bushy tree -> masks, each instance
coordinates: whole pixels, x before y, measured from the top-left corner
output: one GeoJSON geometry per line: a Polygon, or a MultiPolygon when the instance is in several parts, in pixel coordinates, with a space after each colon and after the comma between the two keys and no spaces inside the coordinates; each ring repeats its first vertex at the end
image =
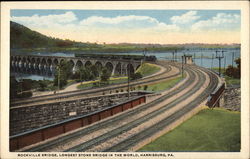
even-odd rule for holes
{"type": "Polygon", "coordinates": [[[58,86],[58,76],[59,78],[60,85],[59,87],[61,88],[67,84],[67,80],[71,78],[72,76],[72,64],[71,66],[70,62],[66,61],[63,61],[57,66],[54,80],[54,85],[57,86],[58,86]]]}
{"type": "Polygon", "coordinates": [[[24,79],[20,81],[17,81],[15,77],[11,77],[10,80],[10,97],[11,99],[16,98],[23,98],[30,97],[32,96],[32,92],[31,90],[32,86],[32,82],[31,81],[33,80],[28,79],[24,79]]]}
{"type": "Polygon", "coordinates": [[[237,65],[237,67],[234,67],[231,65],[228,66],[225,72],[225,76],[226,75],[230,77],[236,78],[240,78],[241,75],[240,70],[241,59],[239,58],[235,60],[235,61],[237,65]]]}
{"type": "Polygon", "coordinates": [[[90,65],[92,66],[83,67],[83,66],[79,68],[76,72],[73,77],[75,79],[80,79],[77,81],[85,81],[97,79],[100,73],[99,68],[94,65],[90,65]]]}
{"type": "Polygon", "coordinates": [[[103,68],[105,69],[102,69],[101,76],[100,77],[101,83],[106,84],[109,82],[109,79],[111,75],[110,71],[107,70],[107,68],[103,68]]]}

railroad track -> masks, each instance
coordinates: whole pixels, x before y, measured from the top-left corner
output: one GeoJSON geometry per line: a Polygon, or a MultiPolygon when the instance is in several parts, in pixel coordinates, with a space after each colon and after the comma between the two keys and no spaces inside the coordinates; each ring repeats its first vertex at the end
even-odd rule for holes
{"type": "MultiPolygon", "coordinates": [[[[193,80],[189,80],[176,89],[163,96],[152,102],[123,113],[123,114],[117,116],[108,120],[102,121],[96,124],[90,126],[80,131],[77,131],[69,135],[59,138],[32,148],[23,151],[48,151],[53,148],[71,141],[75,139],[76,140],[82,136],[93,133],[111,125],[116,125],[120,121],[128,119],[134,115],[138,113],[142,112],[152,107],[165,100],[174,96],[182,91],[187,87],[195,81],[193,80]]],[[[90,140],[66,150],[64,151],[86,151],[92,147],[93,147],[108,140],[114,136],[116,136],[131,129],[136,126],[156,116],[160,113],[168,110],[173,107],[179,102],[180,102],[189,96],[200,88],[205,80],[204,79],[205,76],[199,71],[194,71],[190,69],[186,69],[191,79],[195,79],[195,74],[199,74],[198,78],[200,82],[196,85],[195,89],[193,89],[186,95],[168,104],[160,109],[150,113],[149,115],[140,118],[134,121],[132,121],[122,126],[112,130],[110,133],[106,133],[90,140]]],[[[215,85],[216,80],[211,80],[215,83],[210,85],[212,90],[215,85]]],[[[103,151],[113,151],[112,148],[103,151]]],[[[211,91],[207,88],[207,92],[206,95],[211,91]]],[[[175,117],[178,118],[178,115],[174,115],[171,119],[175,117]]],[[[123,142],[129,142],[129,140],[124,140],[123,142]]],[[[130,145],[122,143],[124,150],[124,145],[130,145]]],[[[115,147],[119,147],[118,143],[115,147]]],[[[139,139],[141,137],[136,137],[139,139]]],[[[207,97],[202,97],[205,98],[207,97]]],[[[186,112],[181,112],[184,113],[186,112]]]]}
{"type": "MultiPolygon", "coordinates": [[[[172,108],[179,103],[187,98],[198,90],[202,85],[205,80],[205,77],[200,75],[198,80],[201,81],[196,86],[196,87],[184,95],[179,98],[160,108],[150,113],[146,116],[144,116],[127,124],[117,128],[109,133],[104,134],[96,138],[90,140],[86,142],[75,146],[71,148],[66,150],[66,152],[80,152],[87,151],[97,145],[101,143],[103,143],[109,140],[115,136],[117,137],[118,136],[125,132],[127,132],[133,128],[134,128],[144,123],[168,110],[172,108]]],[[[149,103],[150,106],[153,106],[152,103],[149,103]]],[[[194,77],[194,74],[192,74],[191,77],[194,77]]],[[[190,83],[191,84],[194,81],[190,82],[190,83]]],[[[189,82],[187,82],[188,83],[189,85],[189,82]]]]}
{"type": "MultiPolygon", "coordinates": [[[[49,95],[34,97],[27,99],[12,102],[11,104],[11,108],[13,108],[18,107],[23,105],[26,106],[31,105],[44,104],[56,102],[66,100],[73,99],[71,98],[76,99],[87,95],[89,96],[90,94],[95,95],[101,95],[102,93],[103,92],[117,89],[126,88],[128,84],[124,83],[120,83],[122,84],[116,84],[102,88],[93,89],[81,90],[66,92],[58,94],[53,95],[49,95]]],[[[171,75],[167,74],[173,69],[171,68],[175,66],[170,67],[168,62],[164,62],[160,61],[158,64],[166,68],[166,70],[160,74],[149,77],[147,77],[138,81],[134,81],[130,83],[131,87],[138,85],[147,84],[148,84],[159,81],[166,80],[167,78],[171,78],[176,76],[180,74],[180,69],[179,67],[177,72],[171,75]]]]}
{"type": "Polygon", "coordinates": [[[187,113],[195,108],[200,103],[205,100],[207,95],[215,89],[218,82],[218,78],[217,78],[211,73],[209,73],[210,81],[209,85],[206,91],[203,91],[196,99],[191,101],[191,102],[186,104],[183,108],[183,109],[178,110],[177,112],[169,116],[150,127],[146,129],[145,130],[131,136],[123,141],[120,142],[110,147],[103,150],[101,151],[108,152],[116,152],[131,151],[131,148],[143,140],[152,136],[159,131],[163,130],[165,127],[171,124],[187,113]]]}

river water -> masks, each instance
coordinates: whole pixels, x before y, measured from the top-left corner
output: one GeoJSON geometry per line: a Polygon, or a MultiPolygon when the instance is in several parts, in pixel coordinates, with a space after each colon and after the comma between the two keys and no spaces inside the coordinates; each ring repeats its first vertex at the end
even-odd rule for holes
{"type": "MultiPolygon", "coordinates": [[[[195,64],[206,68],[219,67],[219,59],[216,59],[216,49],[185,49],[187,50],[176,51],[178,52],[174,54],[175,56],[175,60],[181,62],[181,56],[186,55],[192,55],[195,64]]],[[[234,61],[235,59],[240,57],[240,49],[230,48],[226,48],[228,49],[218,50],[218,55],[219,53],[221,57],[222,56],[222,52],[220,51],[224,51],[224,58],[221,59],[221,67],[225,69],[228,65],[232,65],[236,66],[236,64],[234,61]]],[[[46,56],[60,56],[69,57],[73,57],[76,55],[73,53],[64,53],[60,52],[54,53],[44,53],[35,52],[31,53],[14,53],[17,54],[33,55],[46,56]]],[[[158,60],[173,60],[173,52],[155,52],[153,53],[150,52],[146,53],[147,56],[152,55],[156,56],[158,60]]],[[[36,75],[32,75],[22,74],[16,73],[15,75],[19,80],[20,78],[27,79],[25,78],[36,80],[41,80],[45,79],[49,80],[53,80],[53,77],[47,77],[36,75]]],[[[131,52],[129,53],[116,53],[114,54],[121,55],[143,55],[143,53],[141,52],[131,52]]],[[[99,54],[113,54],[111,53],[96,53],[99,54]]]]}

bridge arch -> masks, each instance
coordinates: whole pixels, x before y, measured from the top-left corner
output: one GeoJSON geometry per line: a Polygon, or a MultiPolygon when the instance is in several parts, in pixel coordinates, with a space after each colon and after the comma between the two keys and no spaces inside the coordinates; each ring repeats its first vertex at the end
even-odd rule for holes
{"type": "Polygon", "coordinates": [[[76,70],[74,61],[73,60],[69,60],[69,63],[72,71],[74,74],[76,70]]]}
{"type": "Polygon", "coordinates": [[[52,76],[53,72],[54,72],[54,68],[52,59],[50,58],[48,58],[47,60],[48,70],[47,68],[48,74],[48,76],[52,76]]]}
{"type": "Polygon", "coordinates": [[[92,65],[91,61],[86,61],[85,63],[85,67],[90,67],[92,65]]]}
{"type": "Polygon", "coordinates": [[[79,59],[76,63],[76,70],[79,70],[82,66],[83,68],[83,62],[80,60],[79,59]]]}
{"type": "Polygon", "coordinates": [[[56,57],[53,61],[53,63],[56,67],[59,63],[59,62],[57,58],[56,57]]]}
{"type": "Polygon", "coordinates": [[[134,68],[132,64],[127,64],[127,73],[130,73],[130,75],[134,73],[135,72],[134,68]]]}
{"type": "Polygon", "coordinates": [[[40,66],[41,64],[40,71],[41,69],[41,74],[46,75],[47,71],[46,72],[47,66],[46,67],[47,63],[45,58],[44,58],[42,58],[41,62],[40,66]]]}
{"type": "Polygon", "coordinates": [[[100,70],[101,70],[103,66],[101,62],[99,61],[98,60],[95,64],[95,65],[99,71],[100,70]]]}
{"type": "Polygon", "coordinates": [[[107,62],[105,65],[105,66],[110,73],[113,74],[113,69],[114,67],[112,63],[111,62],[107,62]]]}
{"type": "Polygon", "coordinates": [[[117,75],[122,75],[122,64],[119,62],[118,62],[115,67],[115,69],[114,74],[117,75]]]}

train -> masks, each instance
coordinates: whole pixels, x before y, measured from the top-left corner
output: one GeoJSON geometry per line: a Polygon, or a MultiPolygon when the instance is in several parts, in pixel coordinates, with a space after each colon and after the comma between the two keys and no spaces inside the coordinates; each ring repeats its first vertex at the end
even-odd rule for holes
{"type": "Polygon", "coordinates": [[[151,56],[135,55],[122,55],[106,54],[75,54],[75,57],[90,58],[108,59],[121,60],[131,60],[140,61],[142,60],[155,62],[157,60],[156,56],[150,55],[151,56]]]}

